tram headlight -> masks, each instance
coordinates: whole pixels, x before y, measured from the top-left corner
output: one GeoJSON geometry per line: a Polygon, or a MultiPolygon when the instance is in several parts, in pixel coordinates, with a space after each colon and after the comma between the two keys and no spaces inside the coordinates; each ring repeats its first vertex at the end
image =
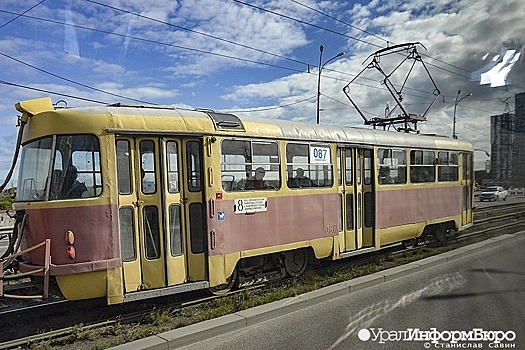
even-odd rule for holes
{"type": "Polygon", "coordinates": [[[68,230],[65,237],[66,239],[66,243],[69,245],[73,245],[75,240],[74,233],[72,231],[68,230]]]}

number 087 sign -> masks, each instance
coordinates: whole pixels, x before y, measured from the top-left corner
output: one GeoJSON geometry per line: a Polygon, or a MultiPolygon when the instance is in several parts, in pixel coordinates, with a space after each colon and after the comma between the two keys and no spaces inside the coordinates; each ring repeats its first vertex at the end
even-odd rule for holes
{"type": "Polygon", "coordinates": [[[329,147],[317,146],[310,146],[310,163],[319,164],[330,164],[330,149],[329,147]]]}

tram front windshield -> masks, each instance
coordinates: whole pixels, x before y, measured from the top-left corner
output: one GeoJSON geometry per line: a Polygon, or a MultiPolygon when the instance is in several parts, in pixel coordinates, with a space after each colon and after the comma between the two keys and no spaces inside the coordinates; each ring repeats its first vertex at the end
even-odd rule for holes
{"type": "Polygon", "coordinates": [[[102,192],[100,157],[100,152],[98,138],[92,135],[55,135],[36,140],[23,145],[18,180],[16,201],[38,201],[74,199],[96,197],[102,192]]]}

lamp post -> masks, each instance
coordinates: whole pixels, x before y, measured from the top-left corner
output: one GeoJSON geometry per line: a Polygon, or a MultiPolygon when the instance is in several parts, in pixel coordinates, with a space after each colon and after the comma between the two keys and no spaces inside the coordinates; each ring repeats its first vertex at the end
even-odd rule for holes
{"type": "Polygon", "coordinates": [[[318,70],[318,74],[317,93],[317,109],[316,107],[317,114],[316,123],[319,124],[320,120],[320,98],[321,92],[320,88],[321,78],[321,73],[326,64],[344,55],[346,53],[342,52],[341,52],[335,56],[326,61],[323,65],[322,62],[322,55],[324,50],[324,46],[322,45],[319,46],[320,53],[318,70]]]}
{"type": "Polygon", "coordinates": [[[459,103],[460,102],[467,97],[471,96],[473,94],[471,93],[470,93],[466,95],[459,99],[458,99],[461,92],[461,90],[458,90],[456,98],[454,107],[453,124],[453,130],[452,137],[453,139],[457,139],[456,130],[455,132],[456,126],[456,114],[457,106],[459,103]]]}

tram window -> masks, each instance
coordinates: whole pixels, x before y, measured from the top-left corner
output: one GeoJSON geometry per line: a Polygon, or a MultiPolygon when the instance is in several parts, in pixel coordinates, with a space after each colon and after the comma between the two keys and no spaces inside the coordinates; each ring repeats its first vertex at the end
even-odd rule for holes
{"type": "Polygon", "coordinates": [[[25,201],[54,200],[84,198],[98,196],[102,191],[102,184],[100,160],[100,152],[98,138],[92,135],[62,135],[47,137],[24,145],[22,151],[21,165],[18,182],[20,185],[16,200],[25,201]]]}
{"type": "Polygon", "coordinates": [[[358,152],[356,155],[356,183],[360,186],[362,182],[361,167],[360,153],[358,152]]]}
{"type": "Polygon", "coordinates": [[[458,181],[458,152],[439,151],[438,154],[438,181],[458,181]]]}
{"type": "Polygon", "coordinates": [[[191,203],[189,207],[190,225],[190,231],[191,253],[196,254],[203,253],[205,250],[205,231],[203,223],[206,221],[203,217],[203,208],[201,203],[191,203]]]}
{"type": "Polygon", "coordinates": [[[289,143],[286,146],[286,161],[287,179],[288,187],[295,189],[318,187],[332,187],[334,182],[333,175],[333,169],[331,159],[331,149],[329,145],[289,143]]]}
{"type": "Polygon", "coordinates": [[[117,174],[118,186],[119,194],[130,194],[132,191],[131,164],[131,160],[130,145],[128,140],[117,140],[116,146],[117,158],[117,174]]]}
{"type": "Polygon", "coordinates": [[[71,136],[57,136],[55,159],[55,165],[54,169],[57,169],[57,159],[62,158],[59,168],[63,170],[64,181],[63,181],[60,199],[64,199],[94,197],[100,195],[102,188],[100,157],[98,138],[91,135],[77,135],[71,136]]]}
{"type": "Polygon", "coordinates": [[[394,149],[378,148],[378,158],[377,162],[378,166],[378,184],[406,184],[406,154],[404,149],[394,149]]]}
{"type": "Polygon", "coordinates": [[[168,193],[178,193],[180,190],[178,186],[179,182],[178,151],[177,142],[170,141],[166,143],[167,168],[168,184],[168,193]]]}
{"type": "Polygon", "coordinates": [[[338,185],[341,186],[342,184],[342,169],[341,156],[342,150],[338,148],[336,152],[336,156],[337,158],[336,162],[337,166],[337,173],[338,185]]]}
{"type": "Polygon", "coordinates": [[[345,177],[346,185],[352,185],[353,181],[352,168],[352,159],[353,161],[352,154],[352,150],[350,149],[346,149],[345,154],[345,177]]]}
{"type": "Polygon", "coordinates": [[[277,142],[272,142],[249,140],[223,140],[221,147],[221,177],[223,189],[227,191],[261,190],[272,189],[277,189],[281,187],[280,172],[280,164],[278,146],[277,142]]]}
{"type": "Polygon", "coordinates": [[[367,227],[372,227],[373,225],[374,210],[373,195],[371,192],[365,192],[364,195],[364,207],[365,211],[364,216],[364,226],[367,227]]]}
{"type": "Polygon", "coordinates": [[[160,246],[160,236],[158,220],[158,210],[156,206],[150,206],[152,205],[143,207],[143,227],[146,256],[147,259],[158,259],[161,253],[160,246]]]}
{"type": "Polygon", "coordinates": [[[187,172],[188,190],[191,192],[197,192],[202,191],[202,185],[201,164],[200,147],[200,143],[196,141],[189,141],[186,146],[187,150],[187,172]]]}
{"type": "Polygon", "coordinates": [[[354,228],[354,219],[353,206],[354,202],[352,194],[347,194],[346,197],[346,218],[347,230],[353,230],[354,228]]]}
{"type": "Polygon", "coordinates": [[[353,166],[352,157],[352,150],[350,149],[343,150],[338,148],[337,151],[338,178],[338,184],[342,186],[342,165],[341,160],[342,154],[345,158],[344,173],[344,181],[347,186],[353,184],[353,175],[352,170],[353,166]]]}
{"type": "Polygon", "coordinates": [[[122,260],[126,262],[133,261],[136,259],[135,242],[134,228],[133,213],[133,208],[129,207],[123,207],[119,209],[119,225],[120,231],[121,253],[122,260]]]}
{"type": "Polygon", "coordinates": [[[343,194],[339,194],[338,198],[339,204],[338,215],[339,213],[338,230],[339,232],[343,231],[343,208],[343,194]]]}
{"type": "Polygon", "coordinates": [[[156,178],[155,153],[155,143],[151,140],[144,140],[140,142],[141,175],[142,180],[141,183],[141,189],[144,194],[151,194],[155,193],[157,189],[156,178]]]}
{"type": "Polygon", "coordinates": [[[356,216],[356,228],[359,229],[362,227],[362,193],[358,193],[357,196],[357,206],[356,211],[357,215],[356,216]]]}
{"type": "Polygon", "coordinates": [[[171,244],[170,245],[170,252],[172,256],[177,256],[182,255],[182,232],[181,228],[180,207],[179,205],[171,205],[169,209],[169,220],[170,240],[171,244]]]}
{"type": "Polygon", "coordinates": [[[22,147],[21,162],[19,173],[16,199],[19,201],[36,201],[45,199],[46,187],[52,155],[53,137],[47,137],[42,139],[32,142],[22,147]]]}
{"type": "Polygon", "coordinates": [[[472,154],[468,153],[463,153],[463,162],[462,166],[463,170],[463,180],[471,180],[472,182],[473,178],[472,177],[474,173],[473,168],[473,158],[472,154]]]}
{"type": "Polygon", "coordinates": [[[434,151],[411,150],[410,153],[410,181],[413,183],[426,183],[435,181],[435,156],[434,151]]]}
{"type": "Polygon", "coordinates": [[[366,150],[363,150],[363,159],[364,165],[363,163],[364,177],[364,184],[366,185],[370,185],[372,181],[372,151],[368,149],[364,149],[366,150]]]}

